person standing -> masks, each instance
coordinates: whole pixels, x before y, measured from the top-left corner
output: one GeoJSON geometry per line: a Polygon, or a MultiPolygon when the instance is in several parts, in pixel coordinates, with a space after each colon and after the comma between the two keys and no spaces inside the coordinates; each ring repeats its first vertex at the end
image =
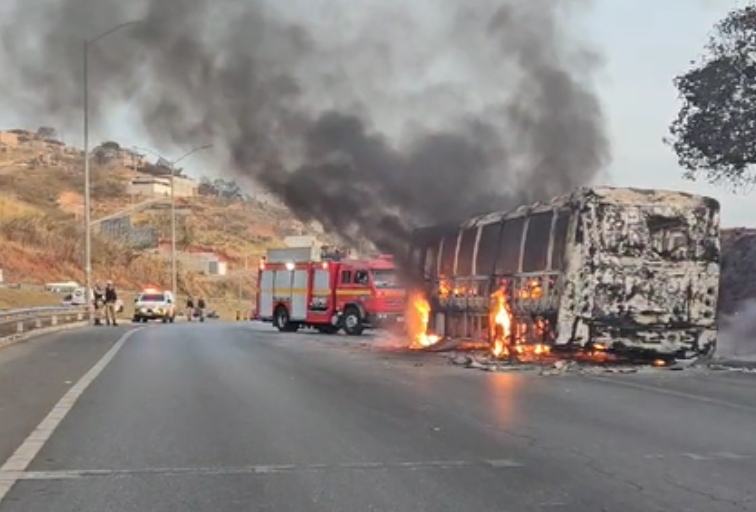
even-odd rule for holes
{"type": "Polygon", "coordinates": [[[117,293],[112,281],[108,281],[106,285],[104,296],[105,308],[106,325],[110,325],[117,326],[116,310],[116,306],[118,299],[117,293]]]}
{"type": "Polygon", "coordinates": [[[205,301],[201,296],[198,300],[197,305],[199,312],[200,322],[204,322],[205,318],[205,311],[206,305],[205,301]]]}
{"type": "Polygon", "coordinates": [[[194,310],[194,304],[193,297],[189,296],[186,303],[186,308],[185,312],[187,320],[187,321],[191,322],[193,318],[194,310]]]}
{"type": "Polygon", "coordinates": [[[101,319],[102,315],[102,311],[104,304],[104,291],[100,282],[97,282],[94,287],[93,292],[94,321],[94,325],[102,325],[101,319]]]}

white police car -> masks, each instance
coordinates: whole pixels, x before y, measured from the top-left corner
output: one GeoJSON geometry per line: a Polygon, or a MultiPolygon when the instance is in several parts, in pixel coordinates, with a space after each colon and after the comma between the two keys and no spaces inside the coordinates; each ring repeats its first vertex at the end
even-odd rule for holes
{"type": "Polygon", "coordinates": [[[133,322],[147,322],[150,320],[160,320],[164,323],[174,323],[176,316],[176,308],[174,298],[171,291],[163,291],[155,289],[144,289],[135,300],[133,322]]]}

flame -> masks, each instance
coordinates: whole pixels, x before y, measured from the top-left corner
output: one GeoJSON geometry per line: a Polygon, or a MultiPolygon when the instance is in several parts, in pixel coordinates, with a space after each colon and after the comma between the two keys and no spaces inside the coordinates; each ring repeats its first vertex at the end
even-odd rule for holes
{"type": "Polygon", "coordinates": [[[439,283],[439,287],[438,292],[440,298],[445,299],[447,298],[451,295],[453,291],[451,287],[446,281],[442,279],[439,283]]]}
{"type": "Polygon", "coordinates": [[[519,296],[524,299],[538,299],[542,297],[543,293],[543,289],[540,280],[536,279],[530,279],[524,284],[523,288],[520,289],[519,296]]]}
{"type": "MultiPolygon", "coordinates": [[[[548,332],[548,322],[543,319],[534,320],[529,338],[529,324],[524,322],[518,323],[514,322],[510,306],[507,301],[506,287],[504,286],[492,295],[494,302],[492,309],[493,343],[491,350],[493,356],[498,358],[513,355],[529,357],[534,356],[542,356],[550,354],[552,348],[545,344],[527,344],[528,338],[544,340],[548,332]]],[[[539,283],[534,280],[532,282],[539,283]]]]}
{"type": "Polygon", "coordinates": [[[502,288],[493,294],[492,298],[495,301],[492,313],[493,339],[492,354],[496,357],[504,357],[508,355],[507,343],[512,334],[512,315],[506,297],[506,289],[502,288]]]}
{"type": "Polygon", "coordinates": [[[451,297],[456,297],[473,296],[477,294],[477,289],[471,286],[462,284],[456,284],[452,285],[447,279],[441,278],[439,283],[437,292],[440,299],[448,299],[451,297]]]}
{"type": "Polygon", "coordinates": [[[440,341],[440,337],[436,335],[427,333],[427,329],[430,312],[430,304],[420,292],[410,292],[408,303],[409,308],[407,314],[407,326],[411,339],[410,344],[410,348],[415,349],[420,349],[428,347],[440,341]]]}

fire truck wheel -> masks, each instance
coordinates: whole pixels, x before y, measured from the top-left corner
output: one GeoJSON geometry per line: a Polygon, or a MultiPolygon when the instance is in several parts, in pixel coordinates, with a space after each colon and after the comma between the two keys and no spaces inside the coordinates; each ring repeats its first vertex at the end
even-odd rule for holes
{"type": "Polygon", "coordinates": [[[345,311],[343,319],[344,330],[347,335],[358,336],[362,334],[364,329],[359,311],[355,307],[350,307],[345,311]]]}
{"type": "Polygon", "coordinates": [[[275,312],[275,325],[280,332],[295,332],[298,328],[298,326],[289,321],[289,314],[287,309],[283,306],[279,306],[275,312]]]}

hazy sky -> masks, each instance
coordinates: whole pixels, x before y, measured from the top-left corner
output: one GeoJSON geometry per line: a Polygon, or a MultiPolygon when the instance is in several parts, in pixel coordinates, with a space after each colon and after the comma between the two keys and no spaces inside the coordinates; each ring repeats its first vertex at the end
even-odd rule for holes
{"type": "MultiPolygon", "coordinates": [[[[748,195],[733,195],[722,189],[682,180],[675,156],[661,141],[669,124],[679,108],[672,80],[675,75],[685,70],[689,62],[699,54],[713,24],[724,16],[738,2],[721,0],[595,0],[594,8],[586,24],[587,38],[596,42],[605,56],[606,64],[598,84],[610,128],[613,160],[609,170],[612,184],[654,188],[671,188],[712,195],[723,203],[723,222],[728,226],[756,224],[756,193],[748,195]]],[[[110,138],[126,144],[151,145],[122,116],[114,116],[107,125],[99,127],[93,136],[95,142],[110,138]]],[[[13,112],[13,107],[0,101],[0,125],[33,128],[42,120],[20,120],[13,112]]],[[[203,171],[198,158],[186,166],[192,171],[203,171]]],[[[182,148],[161,148],[169,156],[178,156],[182,148]]],[[[72,142],[79,142],[78,133],[63,133],[64,137],[72,142]]]]}

